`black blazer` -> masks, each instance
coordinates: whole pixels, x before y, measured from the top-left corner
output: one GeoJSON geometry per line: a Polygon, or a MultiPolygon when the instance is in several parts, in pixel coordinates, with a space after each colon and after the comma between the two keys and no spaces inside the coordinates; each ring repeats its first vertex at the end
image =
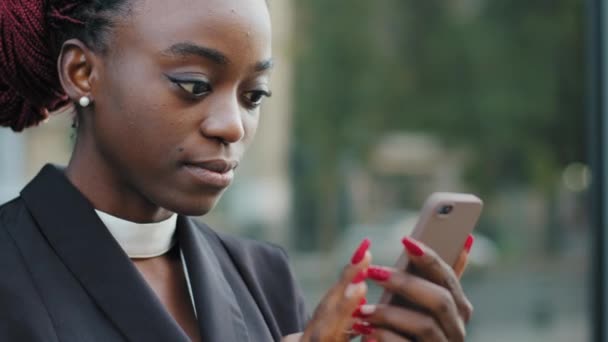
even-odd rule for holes
{"type": "MultiPolygon", "coordinates": [[[[95,213],[91,204],[67,179],[59,168],[48,165],[22,191],[20,197],[0,207],[0,341],[147,341],[187,341],[188,337],[164,308],[154,293],[95,213]]],[[[307,318],[302,299],[290,271],[284,251],[276,246],[217,233],[208,227],[180,215],[177,226],[178,241],[188,267],[200,331],[204,341],[279,341],[282,336],[301,331],[307,318]]]]}

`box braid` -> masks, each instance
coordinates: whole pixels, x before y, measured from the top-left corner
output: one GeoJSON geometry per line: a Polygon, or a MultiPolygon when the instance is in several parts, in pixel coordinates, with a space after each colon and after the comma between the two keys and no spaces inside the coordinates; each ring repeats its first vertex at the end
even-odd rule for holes
{"type": "Polygon", "coordinates": [[[104,53],[108,38],[115,16],[128,14],[131,0],[0,0],[0,126],[10,127],[17,132],[37,124],[47,118],[51,112],[71,104],[60,84],[57,66],[57,61],[63,42],[72,38],[79,38],[92,49],[104,53]]]}

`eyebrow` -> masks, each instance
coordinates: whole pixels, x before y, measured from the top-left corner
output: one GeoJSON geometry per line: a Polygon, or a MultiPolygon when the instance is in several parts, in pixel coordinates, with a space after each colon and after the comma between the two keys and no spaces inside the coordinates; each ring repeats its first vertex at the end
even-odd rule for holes
{"type": "Polygon", "coordinates": [[[181,42],[172,45],[167,49],[162,52],[162,54],[166,55],[182,57],[197,56],[205,58],[217,64],[221,65],[225,65],[229,64],[229,60],[224,54],[217,50],[192,43],[188,42],[181,42]]]}
{"type": "MultiPolygon", "coordinates": [[[[181,42],[172,45],[167,49],[163,50],[162,54],[165,55],[183,57],[194,56],[198,56],[209,60],[216,64],[224,66],[230,64],[229,58],[224,54],[218,50],[206,47],[189,42],[181,42]]],[[[255,72],[262,72],[273,68],[274,62],[272,58],[255,63],[254,68],[255,72]]]]}
{"type": "Polygon", "coordinates": [[[266,71],[273,68],[274,66],[274,60],[271,58],[266,60],[258,62],[255,64],[254,69],[257,72],[261,72],[266,71]]]}

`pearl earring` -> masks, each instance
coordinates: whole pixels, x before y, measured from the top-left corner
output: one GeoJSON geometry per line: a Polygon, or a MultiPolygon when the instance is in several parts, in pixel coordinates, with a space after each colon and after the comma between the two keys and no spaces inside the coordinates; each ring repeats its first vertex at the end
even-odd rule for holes
{"type": "Polygon", "coordinates": [[[87,96],[82,96],[79,100],[79,105],[84,108],[87,107],[91,103],[91,99],[87,96]]]}

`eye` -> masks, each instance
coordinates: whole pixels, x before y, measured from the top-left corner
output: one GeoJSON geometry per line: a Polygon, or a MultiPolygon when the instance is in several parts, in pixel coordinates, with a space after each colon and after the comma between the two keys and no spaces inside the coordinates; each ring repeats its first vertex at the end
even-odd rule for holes
{"type": "Polygon", "coordinates": [[[269,91],[261,90],[256,90],[248,92],[244,94],[244,96],[247,101],[250,108],[256,108],[260,106],[264,97],[271,97],[272,95],[273,94],[269,91]]]}
{"type": "Polygon", "coordinates": [[[212,91],[211,85],[206,81],[198,79],[177,78],[168,76],[169,80],[179,87],[181,89],[185,91],[190,95],[196,97],[201,97],[207,94],[212,91]]]}
{"type": "Polygon", "coordinates": [[[199,97],[204,95],[211,91],[211,87],[208,82],[198,81],[189,81],[185,82],[176,82],[177,85],[182,89],[186,91],[194,96],[199,97]]]}

